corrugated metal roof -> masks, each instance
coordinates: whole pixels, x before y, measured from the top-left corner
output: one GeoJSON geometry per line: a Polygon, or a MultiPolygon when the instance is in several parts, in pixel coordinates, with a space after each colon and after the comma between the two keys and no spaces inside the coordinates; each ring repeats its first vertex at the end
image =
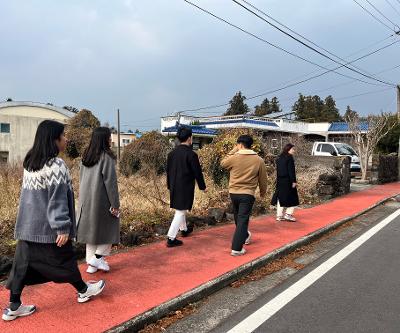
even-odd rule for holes
{"type": "MultiPolygon", "coordinates": [[[[348,124],[345,122],[333,122],[330,126],[328,130],[330,132],[350,132],[350,130],[348,124]]],[[[368,124],[364,122],[365,123],[360,123],[361,131],[368,131],[368,124]]]]}
{"type": "MultiPolygon", "coordinates": [[[[186,126],[191,128],[194,135],[195,134],[208,135],[213,136],[217,135],[217,130],[212,129],[208,129],[202,126],[187,126],[186,124],[186,126]]],[[[162,132],[169,133],[176,133],[178,129],[177,126],[173,126],[173,127],[164,128],[162,131],[162,132]]]]}

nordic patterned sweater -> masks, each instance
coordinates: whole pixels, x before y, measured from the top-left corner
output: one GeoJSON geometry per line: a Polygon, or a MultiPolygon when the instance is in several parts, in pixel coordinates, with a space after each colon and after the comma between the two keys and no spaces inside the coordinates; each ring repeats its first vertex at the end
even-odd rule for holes
{"type": "Polygon", "coordinates": [[[46,163],[41,170],[34,172],[24,171],[22,188],[18,215],[15,230],[15,239],[41,243],[55,243],[58,234],[69,234],[70,238],[74,238],[76,230],[74,200],[71,178],[68,168],[63,160],[59,158],[55,158],[46,163]]]}

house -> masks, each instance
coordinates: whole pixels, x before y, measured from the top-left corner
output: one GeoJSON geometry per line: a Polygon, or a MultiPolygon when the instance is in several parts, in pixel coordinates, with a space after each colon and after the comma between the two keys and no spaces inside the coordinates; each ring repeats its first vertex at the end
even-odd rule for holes
{"type": "Polygon", "coordinates": [[[23,160],[27,152],[32,146],[38,125],[44,120],[55,120],[65,124],[71,118],[76,114],[65,109],[48,104],[29,102],[11,102],[0,102],[0,162],[6,162],[15,163],[23,160]]]}
{"type": "Polygon", "coordinates": [[[167,136],[175,136],[178,124],[191,126],[193,130],[194,149],[199,148],[206,143],[210,142],[217,134],[219,129],[240,128],[247,128],[256,130],[262,132],[264,137],[269,141],[272,149],[279,149],[293,137],[302,137],[308,141],[347,141],[351,137],[351,133],[346,123],[340,122],[328,123],[330,122],[310,123],[288,119],[287,114],[281,114],[278,116],[272,114],[267,117],[260,117],[249,115],[198,117],[183,115],[161,117],[161,133],[167,136]]]}
{"type": "MultiPolygon", "coordinates": [[[[138,138],[138,133],[122,132],[120,134],[120,147],[123,148],[131,143],[138,138]]],[[[117,148],[118,146],[118,135],[117,133],[113,133],[111,134],[112,148],[117,148]]]]}

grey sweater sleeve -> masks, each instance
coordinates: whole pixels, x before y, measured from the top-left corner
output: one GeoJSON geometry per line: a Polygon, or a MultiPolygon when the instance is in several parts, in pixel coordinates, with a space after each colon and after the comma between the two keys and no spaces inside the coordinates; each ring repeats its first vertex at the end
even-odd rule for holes
{"type": "Polygon", "coordinates": [[[119,208],[120,206],[118,186],[116,170],[115,165],[115,160],[111,158],[108,154],[104,154],[102,169],[102,174],[104,183],[109,200],[112,208],[119,208]]]}
{"type": "Polygon", "coordinates": [[[47,210],[47,215],[50,226],[58,235],[63,234],[69,234],[71,230],[72,224],[70,216],[68,201],[68,191],[70,190],[70,186],[68,182],[68,173],[62,174],[65,170],[61,170],[57,180],[51,182],[48,190],[48,194],[49,198],[47,210]]]}

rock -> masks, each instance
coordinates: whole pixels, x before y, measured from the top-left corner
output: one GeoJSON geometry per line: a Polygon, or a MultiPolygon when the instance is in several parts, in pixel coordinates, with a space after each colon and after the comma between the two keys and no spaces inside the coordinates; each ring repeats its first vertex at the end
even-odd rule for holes
{"type": "Polygon", "coordinates": [[[222,222],[225,217],[226,214],[224,209],[218,208],[211,208],[209,209],[208,210],[208,215],[209,217],[213,217],[217,222],[222,222]]]}
{"type": "Polygon", "coordinates": [[[170,227],[164,224],[157,224],[159,225],[154,225],[153,228],[154,232],[159,235],[166,235],[168,232],[169,228],[170,227]]]}
{"type": "Polygon", "coordinates": [[[206,220],[207,225],[211,225],[209,226],[215,225],[217,224],[217,220],[214,218],[216,217],[210,216],[205,218],[206,220]]]}
{"type": "Polygon", "coordinates": [[[226,219],[230,221],[234,221],[234,214],[230,213],[226,213],[226,219]]]}
{"type": "Polygon", "coordinates": [[[137,245],[138,243],[138,237],[137,233],[133,232],[129,232],[127,233],[122,235],[121,239],[121,243],[126,246],[130,246],[137,245]]]}
{"type": "Polygon", "coordinates": [[[203,218],[202,218],[195,216],[188,216],[187,219],[187,223],[192,225],[200,227],[202,226],[207,225],[207,221],[203,218]]]}
{"type": "Polygon", "coordinates": [[[318,191],[319,196],[323,196],[332,195],[335,193],[335,190],[333,186],[331,185],[321,185],[323,186],[319,186],[318,191]]]}

